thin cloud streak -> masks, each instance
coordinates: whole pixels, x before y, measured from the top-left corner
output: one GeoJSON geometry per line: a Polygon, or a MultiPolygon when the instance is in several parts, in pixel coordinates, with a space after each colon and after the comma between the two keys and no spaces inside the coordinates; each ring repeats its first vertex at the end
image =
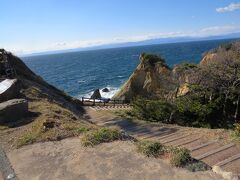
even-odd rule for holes
{"type": "Polygon", "coordinates": [[[220,13],[231,12],[238,10],[240,10],[240,3],[232,3],[228,5],[229,6],[217,8],[216,11],[220,13]]]}

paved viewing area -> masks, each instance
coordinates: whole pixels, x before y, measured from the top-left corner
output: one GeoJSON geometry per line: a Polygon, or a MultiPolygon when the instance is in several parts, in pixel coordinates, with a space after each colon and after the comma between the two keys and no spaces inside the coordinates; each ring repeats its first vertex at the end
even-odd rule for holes
{"type": "Polygon", "coordinates": [[[88,115],[89,120],[98,125],[103,126],[113,127],[117,127],[125,131],[131,135],[138,138],[142,139],[151,140],[155,140],[159,141],[165,145],[168,145],[185,147],[191,151],[191,155],[196,159],[200,160],[204,162],[212,167],[217,166],[227,172],[232,172],[237,175],[240,175],[240,149],[236,144],[232,143],[227,143],[220,140],[203,137],[200,131],[194,132],[190,131],[189,128],[182,127],[176,126],[176,127],[168,125],[164,126],[155,125],[150,123],[148,125],[147,123],[139,124],[136,122],[128,120],[115,117],[106,111],[96,111],[92,108],[87,107],[86,110],[88,115]]]}

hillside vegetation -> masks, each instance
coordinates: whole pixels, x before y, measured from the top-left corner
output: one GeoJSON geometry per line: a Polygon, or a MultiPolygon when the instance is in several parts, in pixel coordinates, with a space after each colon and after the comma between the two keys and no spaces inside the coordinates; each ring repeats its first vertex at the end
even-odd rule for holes
{"type": "MultiPolygon", "coordinates": [[[[8,64],[15,70],[15,74],[12,78],[17,79],[20,85],[20,94],[18,98],[26,99],[28,103],[29,113],[26,117],[19,117],[18,121],[10,122],[0,122],[0,140],[8,147],[9,144],[19,147],[23,145],[44,141],[57,140],[72,136],[76,136],[94,127],[82,118],[85,113],[80,101],[67,95],[62,91],[49,84],[29,69],[21,59],[2,49],[0,49],[0,59],[7,60],[8,64]]],[[[6,68],[3,61],[0,61],[0,79],[6,79],[6,68]]]]}
{"type": "MultiPolygon", "coordinates": [[[[231,128],[240,121],[239,103],[240,99],[240,42],[234,42],[234,43],[223,45],[205,54],[200,64],[181,64],[176,66],[172,69],[172,73],[168,76],[172,83],[168,84],[175,87],[172,90],[172,96],[147,96],[139,94],[137,97],[133,97],[133,109],[132,114],[137,117],[149,121],[154,121],[168,123],[173,123],[182,125],[198,127],[221,128],[231,128]]],[[[161,89],[165,89],[163,85],[161,89]]],[[[148,57],[152,57],[149,54],[148,57]]]]}

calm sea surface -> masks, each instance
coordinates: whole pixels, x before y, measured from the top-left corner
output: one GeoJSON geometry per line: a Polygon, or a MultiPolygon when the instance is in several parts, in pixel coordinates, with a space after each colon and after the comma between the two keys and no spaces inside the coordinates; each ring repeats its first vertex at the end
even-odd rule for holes
{"type": "Polygon", "coordinates": [[[139,62],[139,55],[143,52],[159,54],[163,57],[170,66],[183,62],[189,62],[198,63],[201,59],[203,53],[222,44],[231,41],[229,40],[216,40],[212,41],[206,41],[183,43],[166,44],[146,46],[121,48],[76,52],[36,56],[26,57],[22,57],[23,61],[37,74],[43,77],[45,80],[69,94],[76,97],[89,96],[93,90],[108,87],[111,91],[108,93],[101,94],[105,97],[111,97],[128,78],[135,69],[139,62]]]}

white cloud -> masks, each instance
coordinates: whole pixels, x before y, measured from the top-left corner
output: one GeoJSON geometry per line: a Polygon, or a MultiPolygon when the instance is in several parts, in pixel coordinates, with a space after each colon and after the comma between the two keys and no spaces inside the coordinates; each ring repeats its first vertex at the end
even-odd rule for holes
{"type": "Polygon", "coordinates": [[[220,13],[228,12],[237,11],[235,10],[240,10],[240,3],[232,3],[228,5],[229,6],[217,8],[216,11],[220,13]]]}
{"type": "Polygon", "coordinates": [[[32,44],[28,45],[29,44],[14,44],[14,47],[10,44],[6,46],[5,47],[0,45],[0,46],[17,54],[23,54],[35,52],[40,52],[58,50],[70,49],[79,48],[93,47],[95,46],[112,44],[119,43],[131,42],[135,42],[153,39],[163,38],[186,37],[206,37],[211,36],[224,35],[232,33],[240,32],[240,24],[236,25],[232,24],[232,25],[219,26],[215,26],[203,28],[198,30],[185,31],[171,32],[163,32],[155,34],[149,34],[127,37],[122,37],[108,38],[89,40],[69,41],[68,43],[67,41],[57,42],[50,44],[46,44],[42,45],[38,44],[37,45],[33,47],[32,44]]]}
{"type": "Polygon", "coordinates": [[[224,35],[226,34],[240,32],[240,25],[230,25],[226,26],[216,26],[204,28],[196,31],[182,32],[172,32],[153,34],[141,35],[137,36],[125,37],[118,37],[111,39],[105,39],[91,40],[85,41],[65,42],[56,43],[52,45],[51,45],[50,49],[62,49],[81,48],[95,46],[110,44],[118,43],[131,42],[135,42],[153,39],[164,38],[184,37],[188,36],[189,37],[203,37],[220,35],[224,35]]]}

